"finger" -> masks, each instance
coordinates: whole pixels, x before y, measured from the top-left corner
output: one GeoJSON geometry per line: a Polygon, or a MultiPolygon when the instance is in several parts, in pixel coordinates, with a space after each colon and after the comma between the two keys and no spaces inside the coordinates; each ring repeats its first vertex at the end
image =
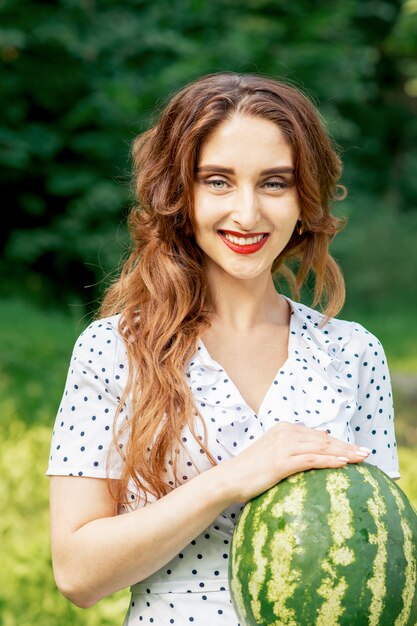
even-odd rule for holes
{"type": "Polygon", "coordinates": [[[364,460],[363,458],[358,458],[354,461],[346,457],[329,455],[314,454],[308,453],[310,454],[302,454],[291,458],[289,466],[293,468],[293,473],[310,469],[335,468],[343,467],[352,462],[358,463],[364,460]]]}
{"type": "Polygon", "coordinates": [[[288,447],[288,454],[291,456],[296,456],[304,454],[322,455],[323,456],[346,457],[351,462],[356,462],[367,458],[371,451],[370,449],[350,444],[331,438],[315,438],[291,443],[288,447]]]}
{"type": "Polygon", "coordinates": [[[333,453],[343,456],[348,456],[350,460],[351,457],[367,458],[371,452],[371,449],[361,446],[354,444],[347,443],[342,441],[332,439],[331,441],[326,443],[322,444],[321,449],[324,453],[335,454],[333,453]]]}
{"type": "Polygon", "coordinates": [[[310,430],[312,435],[316,435],[321,443],[320,447],[324,451],[327,449],[334,449],[338,448],[343,455],[344,450],[347,453],[355,453],[360,456],[367,457],[371,453],[371,449],[346,442],[331,436],[328,431],[319,429],[308,429],[306,430],[310,430]]]}
{"type": "Polygon", "coordinates": [[[301,439],[305,439],[319,441],[323,441],[329,443],[339,443],[345,446],[349,446],[353,445],[331,436],[327,430],[320,429],[308,427],[303,425],[296,425],[294,429],[297,434],[301,436],[301,439]]]}
{"type": "Polygon", "coordinates": [[[286,451],[290,455],[296,455],[304,452],[347,457],[350,462],[357,462],[367,458],[371,451],[370,449],[346,442],[331,436],[327,430],[315,429],[302,425],[286,422],[282,422],[277,426],[280,438],[284,437],[286,451]]]}
{"type": "Polygon", "coordinates": [[[300,455],[290,458],[287,468],[287,475],[295,474],[296,473],[313,469],[334,469],[343,467],[347,465],[347,461],[342,457],[338,457],[330,455],[306,454],[300,455]]]}

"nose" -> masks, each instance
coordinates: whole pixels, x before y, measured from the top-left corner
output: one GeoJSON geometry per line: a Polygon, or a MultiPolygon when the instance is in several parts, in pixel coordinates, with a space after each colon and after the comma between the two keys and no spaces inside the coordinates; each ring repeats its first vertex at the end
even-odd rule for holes
{"type": "Polygon", "coordinates": [[[259,203],[259,199],[256,192],[253,188],[246,187],[239,190],[238,189],[234,195],[231,217],[233,221],[241,230],[248,231],[252,230],[259,221],[259,212],[260,208],[259,203]]]}

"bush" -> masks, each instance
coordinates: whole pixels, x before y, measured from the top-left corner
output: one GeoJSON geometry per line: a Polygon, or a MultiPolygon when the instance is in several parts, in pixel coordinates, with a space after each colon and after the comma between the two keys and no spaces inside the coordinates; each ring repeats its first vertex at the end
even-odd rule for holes
{"type": "Polygon", "coordinates": [[[44,626],[112,626],[122,623],[128,603],[128,591],[123,591],[103,601],[87,611],[78,609],[59,594],[54,583],[50,553],[49,530],[48,478],[44,476],[48,457],[51,433],[50,428],[38,425],[27,428],[18,418],[13,401],[1,406],[3,416],[7,415],[7,424],[0,427],[2,446],[0,456],[0,493],[3,504],[0,519],[0,563],[0,610],[2,626],[32,626],[36,624],[44,626]]]}

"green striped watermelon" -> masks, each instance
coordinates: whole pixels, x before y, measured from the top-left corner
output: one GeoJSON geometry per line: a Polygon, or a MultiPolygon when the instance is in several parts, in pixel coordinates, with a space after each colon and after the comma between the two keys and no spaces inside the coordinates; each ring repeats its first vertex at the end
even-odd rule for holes
{"type": "Polygon", "coordinates": [[[290,477],[246,504],[237,523],[233,537],[229,567],[230,592],[235,610],[242,626],[415,626],[417,622],[417,515],[401,489],[383,472],[371,464],[363,463],[336,469],[309,470],[290,477]]]}

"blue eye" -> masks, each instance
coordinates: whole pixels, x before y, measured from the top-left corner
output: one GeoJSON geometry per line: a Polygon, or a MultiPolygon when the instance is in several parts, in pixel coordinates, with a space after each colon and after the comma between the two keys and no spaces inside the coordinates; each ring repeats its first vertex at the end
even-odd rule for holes
{"type": "Polygon", "coordinates": [[[270,189],[275,190],[285,189],[284,188],[288,187],[288,184],[286,182],[282,181],[268,181],[264,184],[270,189]]]}
{"type": "Polygon", "coordinates": [[[225,185],[227,184],[226,181],[219,179],[211,179],[209,180],[204,180],[203,183],[208,186],[210,186],[215,190],[223,190],[225,185]]]}

